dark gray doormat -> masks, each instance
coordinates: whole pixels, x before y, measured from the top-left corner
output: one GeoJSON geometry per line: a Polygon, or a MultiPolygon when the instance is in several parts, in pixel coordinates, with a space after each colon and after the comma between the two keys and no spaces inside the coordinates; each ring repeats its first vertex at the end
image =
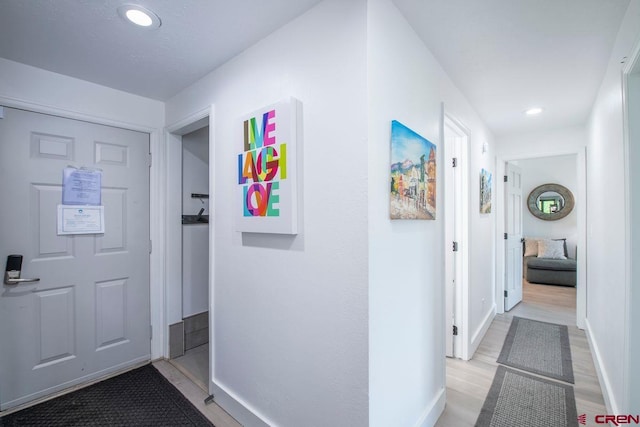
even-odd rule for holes
{"type": "Polygon", "coordinates": [[[521,318],[514,316],[502,349],[497,362],[509,366],[571,383],[574,383],[570,346],[567,326],[521,318]]]}
{"type": "Polygon", "coordinates": [[[69,426],[213,426],[170,382],[150,364],[73,392],[5,416],[0,419],[0,426],[44,426],[48,427],[69,426]]]}
{"type": "Polygon", "coordinates": [[[475,426],[480,427],[578,427],[576,404],[573,387],[567,384],[545,379],[501,366],[499,366],[493,382],[475,426]]]}

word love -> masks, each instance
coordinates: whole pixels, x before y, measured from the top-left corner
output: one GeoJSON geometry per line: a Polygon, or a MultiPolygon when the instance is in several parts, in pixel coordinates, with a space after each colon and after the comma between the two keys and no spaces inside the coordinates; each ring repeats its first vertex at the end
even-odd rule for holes
{"type": "Polygon", "coordinates": [[[238,155],[238,184],[243,185],[243,216],[279,216],[279,181],[287,178],[287,147],[285,143],[279,144],[276,138],[276,110],[271,110],[258,117],[254,117],[244,122],[244,152],[238,155]]]}

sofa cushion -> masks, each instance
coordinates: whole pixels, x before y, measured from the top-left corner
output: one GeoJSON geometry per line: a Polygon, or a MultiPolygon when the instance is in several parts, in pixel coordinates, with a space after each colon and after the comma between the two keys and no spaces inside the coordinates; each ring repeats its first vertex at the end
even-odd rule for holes
{"type": "Polygon", "coordinates": [[[576,271],[561,271],[553,270],[533,269],[529,268],[525,270],[526,272],[526,278],[530,283],[571,286],[576,286],[576,271]]]}
{"type": "Polygon", "coordinates": [[[525,238],[524,241],[524,256],[537,256],[538,254],[538,240],[540,239],[529,238],[525,238]]]}
{"type": "Polygon", "coordinates": [[[567,271],[576,271],[577,264],[576,260],[570,259],[555,259],[532,257],[527,257],[525,261],[528,268],[544,270],[567,271]]]}

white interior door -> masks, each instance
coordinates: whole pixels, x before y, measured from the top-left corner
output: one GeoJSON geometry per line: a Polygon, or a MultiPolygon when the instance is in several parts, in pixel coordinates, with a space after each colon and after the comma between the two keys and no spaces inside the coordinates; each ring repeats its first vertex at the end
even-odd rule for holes
{"type": "Polygon", "coordinates": [[[39,282],[3,286],[0,298],[0,409],[6,409],[135,364],[150,359],[149,275],[149,134],[14,109],[4,108],[4,118],[0,120],[0,195],[2,220],[0,224],[0,262],[4,263],[9,254],[23,254],[22,278],[39,277],[39,282]],[[104,206],[105,234],[57,236],[57,205],[61,204],[63,167],[70,166],[102,169],[102,202],[104,206]]]}
{"type": "Polygon", "coordinates": [[[522,248],[522,207],[523,203],[522,198],[521,171],[519,167],[507,162],[505,175],[507,178],[505,185],[505,196],[506,204],[505,221],[506,245],[505,269],[506,273],[505,288],[505,311],[509,311],[522,300],[522,265],[523,261],[522,248]]]}

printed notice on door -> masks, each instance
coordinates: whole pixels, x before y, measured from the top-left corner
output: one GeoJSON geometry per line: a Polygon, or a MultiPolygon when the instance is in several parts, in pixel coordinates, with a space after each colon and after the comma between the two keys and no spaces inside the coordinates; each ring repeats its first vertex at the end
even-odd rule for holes
{"type": "Polygon", "coordinates": [[[69,167],[63,169],[63,180],[62,205],[90,205],[97,206],[101,205],[101,185],[102,171],[98,170],[80,169],[69,167]]]}
{"type": "Polygon", "coordinates": [[[102,234],[105,232],[104,211],[104,206],[80,205],[73,206],[63,205],[58,205],[58,216],[57,221],[58,235],[91,234],[102,234]]]}

